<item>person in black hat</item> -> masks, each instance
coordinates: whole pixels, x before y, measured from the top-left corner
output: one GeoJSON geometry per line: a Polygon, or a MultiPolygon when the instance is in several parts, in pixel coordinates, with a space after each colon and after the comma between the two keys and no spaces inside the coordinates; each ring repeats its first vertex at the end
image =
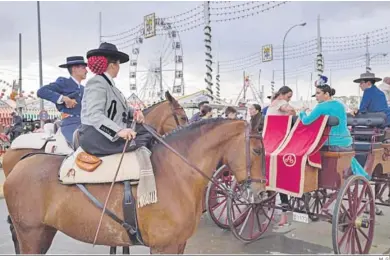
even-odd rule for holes
{"type": "Polygon", "coordinates": [[[359,83],[359,86],[363,92],[363,94],[359,109],[353,112],[353,114],[363,113],[367,113],[384,112],[387,116],[385,127],[390,125],[390,110],[388,106],[385,94],[377,87],[376,87],[375,83],[381,81],[382,79],[375,77],[374,73],[367,72],[360,75],[360,78],[354,80],[355,83],[359,83]]]}
{"type": "Polygon", "coordinates": [[[137,124],[136,130],[132,129],[128,127],[134,118],[138,123],[142,123],[144,119],[142,112],[136,111],[128,105],[126,99],[120,90],[115,85],[114,79],[118,74],[120,69],[120,65],[129,61],[129,56],[122,52],[118,51],[117,47],[110,43],[101,43],[99,48],[87,52],[88,68],[96,75],[87,82],[82,103],[81,120],[81,125],[79,131],[79,143],[84,151],[92,155],[101,156],[122,153],[125,145],[125,139],[134,139],[136,146],[127,146],[126,151],[132,151],[149,145],[152,137],[142,126],[137,124]]]}
{"type": "Polygon", "coordinates": [[[36,95],[40,98],[50,101],[55,104],[62,117],[61,124],[61,132],[69,144],[73,144],[73,133],[81,124],[80,116],[81,110],[81,103],[84,91],[84,86],[81,85],[82,80],[86,79],[87,72],[86,68],[87,64],[82,56],[71,56],[66,59],[66,63],[58,66],[61,68],[66,68],[70,74],[70,78],[60,77],[54,82],[44,86],[39,89],[36,95]]]}
{"type": "Polygon", "coordinates": [[[11,115],[13,119],[13,122],[11,128],[9,128],[6,134],[10,134],[10,140],[11,142],[16,139],[16,138],[22,134],[24,128],[23,125],[23,121],[21,117],[15,112],[13,112],[9,115],[11,115]]]}
{"type": "Polygon", "coordinates": [[[198,106],[199,110],[199,112],[198,112],[192,116],[192,117],[189,121],[189,123],[193,123],[198,121],[202,119],[201,112],[204,105],[209,105],[209,101],[205,100],[200,102],[199,102],[198,106]]]}

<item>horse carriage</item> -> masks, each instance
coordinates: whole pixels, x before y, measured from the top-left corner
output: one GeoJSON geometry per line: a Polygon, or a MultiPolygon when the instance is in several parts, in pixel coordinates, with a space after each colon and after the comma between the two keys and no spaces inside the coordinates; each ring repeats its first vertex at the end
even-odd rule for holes
{"type": "Polygon", "coordinates": [[[346,149],[324,145],[329,136],[330,127],[338,124],[337,118],[323,119],[326,125],[316,138],[317,141],[301,139],[299,143],[310,143],[314,149],[308,150],[306,161],[298,161],[294,154],[287,151],[296,130],[305,135],[305,129],[310,126],[304,126],[296,117],[280,116],[270,116],[265,120],[274,121],[285,117],[284,122],[291,122],[283,125],[279,123],[279,127],[265,123],[263,135],[266,155],[262,157],[267,166],[267,197],[260,200],[248,190],[248,183],[237,183],[228,167],[224,165],[214,173],[213,178],[216,183],[208,183],[205,199],[206,209],[211,219],[221,228],[231,230],[236,238],[244,242],[251,242],[260,238],[267,230],[273,220],[275,209],[284,209],[275,203],[278,191],[285,193],[291,196],[288,210],[293,212],[293,220],[306,223],[313,221],[324,220],[332,224],[332,238],[334,252],[338,254],[367,254],[370,250],[374,234],[376,204],[390,207],[390,190],[388,190],[390,182],[390,130],[381,128],[387,118],[381,113],[370,113],[353,117],[348,116],[348,125],[351,130],[353,141],[352,149],[346,149]],[[352,174],[351,165],[352,157],[356,159],[364,168],[371,178],[370,181],[361,176],[352,174]],[[298,178],[288,171],[276,170],[280,165],[280,160],[288,165],[283,169],[290,169],[292,163],[301,162],[302,173],[298,178]],[[292,183],[296,182],[297,190],[288,189],[282,179],[292,183]],[[281,157],[279,161],[271,158],[281,157]],[[270,144],[270,140],[278,140],[270,144]],[[287,131],[283,130],[287,125],[287,131]]]}

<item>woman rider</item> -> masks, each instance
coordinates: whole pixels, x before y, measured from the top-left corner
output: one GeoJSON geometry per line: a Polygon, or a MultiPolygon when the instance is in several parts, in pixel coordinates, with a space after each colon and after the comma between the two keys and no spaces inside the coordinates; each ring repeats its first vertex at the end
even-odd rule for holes
{"type": "MultiPolygon", "coordinates": [[[[96,75],[87,82],[84,92],[84,96],[82,101],[81,120],[81,125],[79,131],[79,142],[84,151],[92,155],[101,156],[119,153],[122,153],[125,145],[125,139],[135,139],[136,146],[127,146],[125,151],[129,152],[148,145],[152,137],[141,125],[137,125],[136,131],[128,126],[129,122],[132,118],[134,110],[128,106],[126,99],[119,89],[117,88],[113,79],[118,75],[121,63],[129,62],[129,55],[118,51],[115,45],[108,43],[102,43],[98,49],[91,50],[87,53],[88,63],[88,68],[96,75]]],[[[139,123],[143,123],[144,117],[140,111],[136,116],[135,120],[139,123]]]]}

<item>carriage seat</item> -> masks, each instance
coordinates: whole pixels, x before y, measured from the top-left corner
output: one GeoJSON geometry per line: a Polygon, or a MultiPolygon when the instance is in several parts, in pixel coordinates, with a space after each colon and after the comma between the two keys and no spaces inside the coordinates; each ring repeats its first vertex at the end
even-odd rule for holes
{"type": "Polygon", "coordinates": [[[347,121],[348,126],[352,126],[351,134],[354,136],[355,140],[365,142],[372,143],[372,137],[376,134],[375,142],[381,142],[384,140],[383,127],[384,123],[385,125],[386,118],[384,113],[367,113],[365,114],[360,114],[355,117],[349,115],[347,121]]]}
{"type": "Polygon", "coordinates": [[[329,145],[325,145],[321,147],[320,151],[335,152],[353,152],[354,150],[352,146],[347,147],[333,146],[334,145],[328,146],[329,145]]]}
{"type": "MultiPolygon", "coordinates": [[[[339,121],[337,117],[330,116],[328,119],[327,124],[327,126],[337,126],[339,123],[339,121]]],[[[292,125],[294,125],[298,118],[298,116],[293,116],[292,119],[292,125]]]]}

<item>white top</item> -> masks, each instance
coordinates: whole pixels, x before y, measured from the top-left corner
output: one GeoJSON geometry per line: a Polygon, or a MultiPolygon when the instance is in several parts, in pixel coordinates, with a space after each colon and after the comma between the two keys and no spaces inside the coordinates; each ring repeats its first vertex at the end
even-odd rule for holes
{"type": "Polygon", "coordinates": [[[285,105],[288,105],[288,102],[285,100],[274,100],[268,108],[267,113],[267,115],[288,115],[288,112],[281,111],[280,108],[285,105]]]}

